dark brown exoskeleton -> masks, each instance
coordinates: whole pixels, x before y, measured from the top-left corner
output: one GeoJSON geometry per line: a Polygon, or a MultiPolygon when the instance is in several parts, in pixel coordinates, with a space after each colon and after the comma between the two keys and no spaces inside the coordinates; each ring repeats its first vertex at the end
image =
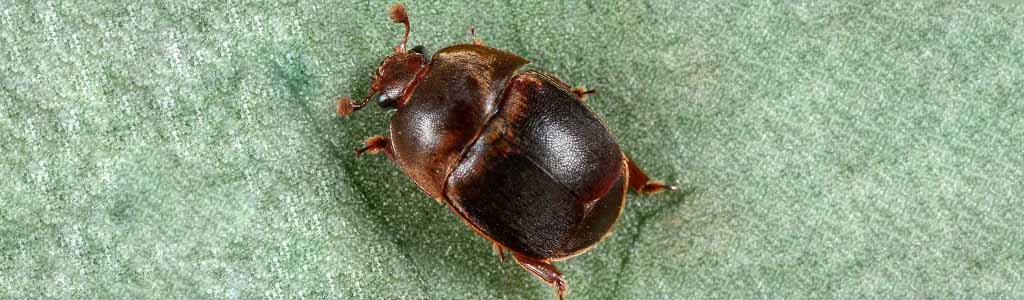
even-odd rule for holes
{"type": "Polygon", "coordinates": [[[427,59],[422,47],[406,50],[410,27],[405,7],[398,3],[390,9],[391,20],[406,25],[404,39],[377,68],[367,96],[358,106],[346,96],[338,100],[338,114],[344,116],[362,108],[376,94],[379,106],[398,110],[390,119],[389,137],[373,136],[356,154],[384,152],[427,194],[450,208],[478,234],[493,243],[503,261],[506,249],[525,270],[555,287],[561,300],[567,287],[558,269],[549,262],[581,254],[609,235],[624,206],[627,187],[644,195],[675,187],[649,179],[620,149],[616,140],[602,120],[583,103],[585,97],[595,91],[571,87],[554,76],[533,71],[515,73],[529,61],[514,54],[483,46],[482,42],[446,47],[427,59]]]}

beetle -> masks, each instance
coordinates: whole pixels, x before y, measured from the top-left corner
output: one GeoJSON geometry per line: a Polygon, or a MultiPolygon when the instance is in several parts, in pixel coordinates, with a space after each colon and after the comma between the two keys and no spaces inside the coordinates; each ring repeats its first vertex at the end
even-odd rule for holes
{"type": "Polygon", "coordinates": [[[367,95],[358,105],[349,97],[338,98],[337,115],[347,116],[364,107],[375,96],[379,107],[397,110],[390,118],[388,136],[379,135],[368,138],[355,155],[384,152],[423,192],[448,207],[475,232],[493,245],[503,262],[506,250],[522,268],[555,288],[559,299],[563,299],[568,287],[560,272],[551,262],[566,259],[586,252],[610,234],[624,206],[628,188],[642,195],[677,188],[651,179],[625,154],[605,123],[585,105],[584,99],[596,91],[568,85],[556,76],[536,71],[517,72],[530,61],[514,54],[485,46],[480,40],[447,47],[428,57],[422,45],[406,50],[411,28],[406,8],[396,3],[388,10],[391,21],[405,25],[405,35],[376,69],[367,95]]]}

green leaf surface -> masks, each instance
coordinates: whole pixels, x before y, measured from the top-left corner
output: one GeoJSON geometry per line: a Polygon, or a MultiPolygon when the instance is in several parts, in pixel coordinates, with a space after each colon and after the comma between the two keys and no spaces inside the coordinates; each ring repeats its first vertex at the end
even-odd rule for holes
{"type": "MultiPolygon", "coordinates": [[[[1024,183],[1024,6],[1015,1],[589,1],[566,3],[521,0],[495,3],[472,1],[417,1],[408,3],[413,29],[412,42],[432,50],[467,41],[470,26],[489,45],[530,58],[531,67],[600,91],[586,103],[605,119],[624,147],[652,176],[679,184],[685,192],[631,198],[614,235],[586,254],[558,264],[570,285],[569,299],[843,299],[1024,298],[1024,183]]],[[[341,95],[364,96],[369,74],[400,38],[402,28],[388,21],[385,1],[0,1],[0,299],[554,299],[553,291],[511,262],[500,263],[492,249],[446,208],[429,199],[385,157],[352,155],[365,137],[385,132],[389,113],[373,106],[345,120],[334,116],[334,100],[341,95]]]]}

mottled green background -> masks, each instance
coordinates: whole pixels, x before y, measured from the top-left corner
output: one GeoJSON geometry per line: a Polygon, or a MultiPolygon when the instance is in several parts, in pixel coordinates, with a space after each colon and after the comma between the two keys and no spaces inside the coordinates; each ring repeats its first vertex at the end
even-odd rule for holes
{"type": "MultiPolygon", "coordinates": [[[[496,3],[421,1],[408,3],[414,28],[412,42],[434,49],[465,41],[471,25],[488,44],[532,59],[534,67],[601,91],[587,103],[604,117],[624,146],[653,175],[681,185],[687,192],[631,199],[614,236],[583,256],[557,264],[567,273],[571,299],[625,299],[1024,298],[1024,183],[1024,6],[1017,1],[806,1],[724,3],[659,0],[555,4],[527,0],[496,3]]],[[[385,132],[388,113],[373,106],[343,121],[332,114],[336,96],[364,96],[370,71],[399,39],[402,28],[386,20],[387,2],[127,1],[0,1],[0,299],[553,299],[553,291],[511,263],[500,264],[489,246],[446,209],[425,196],[381,155],[357,159],[352,152],[365,137],[385,132]]]]}

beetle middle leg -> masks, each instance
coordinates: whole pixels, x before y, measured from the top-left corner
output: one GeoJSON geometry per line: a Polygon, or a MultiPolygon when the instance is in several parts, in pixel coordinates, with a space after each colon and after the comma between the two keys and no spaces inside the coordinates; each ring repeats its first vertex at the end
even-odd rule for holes
{"type": "Polygon", "coordinates": [[[586,89],[585,87],[581,86],[577,86],[572,89],[572,91],[577,97],[580,101],[580,102],[584,102],[589,95],[597,94],[595,93],[598,92],[594,89],[586,89]]]}
{"type": "Polygon", "coordinates": [[[501,245],[497,243],[493,243],[493,246],[497,252],[501,262],[504,263],[505,261],[505,253],[504,249],[501,245]]]}
{"type": "Polygon", "coordinates": [[[628,184],[631,189],[640,194],[644,195],[657,193],[666,190],[673,191],[677,189],[675,186],[670,185],[658,180],[651,180],[636,164],[632,159],[626,156],[629,172],[628,177],[628,184]]]}
{"type": "Polygon", "coordinates": [[[550,285],[556,288],[556,292],[560,300],[564,300],[564,296],[567,289],[567,284],[562,278],[562,273],[553,265],[548,262],[522,255],[513,251],[512,254],[514,258],[520,266],[536,277],[544,281],[550,285]]]}
{"type": "Polygon", "coordinates": [[[468,34],[471,40],[473,45],[480,46],[485,46],[485,44],[482,39],[481,39],[476,36],[476,32],[475,27],[470,27],[468,31],[468,34]]]}
{"type": "Polygon", "coordinates": [[[390,149],[388,146],[389,142],[388,138],[381,135],[376,135],[366,139],[362,148],[355,150],[356,155],[360,156],[364,153],[376,154],[382,152],[387,152],[388,156],[391,157],[390,149]]]}

